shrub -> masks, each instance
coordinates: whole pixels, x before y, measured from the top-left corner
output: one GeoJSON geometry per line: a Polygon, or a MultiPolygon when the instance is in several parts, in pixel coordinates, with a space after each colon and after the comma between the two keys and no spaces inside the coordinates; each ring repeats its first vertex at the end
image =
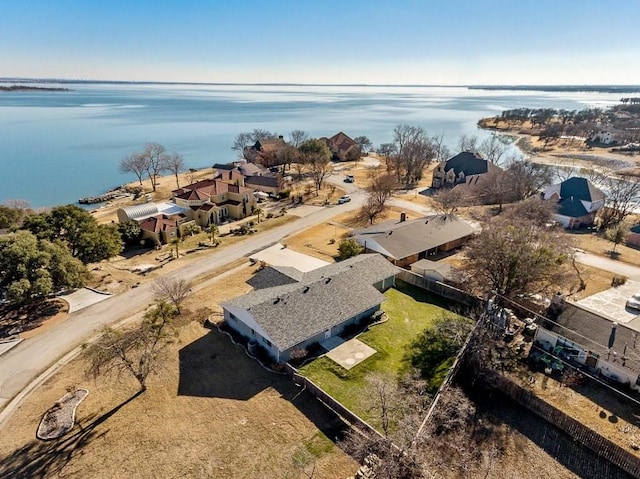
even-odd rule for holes
{"type": "Polygon", "coordinates": [[[338,260],[344,260],[357,255],[363,251],[363,247],[354,239],[344,239],[340,241],[338,248],[338,260]]]}
{"type": "Polygon", "coordinates": [[[627,277],[614,275],[611,282],[611,286],[613,287],[617,287],[625,284],[627,279],[627,277]]]}
{"type": "Polygon", "coordinates": [[[277,194],[278,199],[285,199],[289,198],[291,191],[289,190],[283,190],[277,194]]]}

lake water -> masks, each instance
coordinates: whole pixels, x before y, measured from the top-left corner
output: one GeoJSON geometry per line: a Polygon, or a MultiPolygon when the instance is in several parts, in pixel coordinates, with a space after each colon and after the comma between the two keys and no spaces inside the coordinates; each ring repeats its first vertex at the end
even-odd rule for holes
{"type": "Polygon", "coordinates": [[[444,134],[446,143],[453,152],[460,134],[475,134],[481,137],[489,134],[477,129],[476,124],[480,118],[497,114],[506,109],[521,107],[545,107],[574,109],[615,104],[620,100],[620,94],[592,93],[562,93],[497,90],[488,91],[468,89],[464,87],[431,87],[243,85],[80,84],[64,84],[71,92],[0,92],[0,202],[10,199],[25,199],[35,207],[72,203],[81,197],[101,194],[110,188],[136,179],[118,172],[118,163],[123,156],[143,148],[144,143],[154,141],[182,154],[188,167],[201,167],[232,161],[238,157],[230,148],[237,133],[258,128],[276,132],[285,136],[294,129],[303,129],[312,137],[327,136],[343,131],[353,137],[365,134],[376,145],[391,141],[393,126],[404,123],[423,127],[432,135],[444,134]]]}

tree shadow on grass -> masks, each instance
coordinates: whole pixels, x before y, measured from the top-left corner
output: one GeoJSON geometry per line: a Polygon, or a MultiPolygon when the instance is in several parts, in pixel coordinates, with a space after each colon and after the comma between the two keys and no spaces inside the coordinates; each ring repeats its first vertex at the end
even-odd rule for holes
{"type": "Polygon", "coordinates": [[[16,450],[6,457],[0,460],[0,477],[24,478],[49,477],[61,474],[68,463],[78,454],[82,454],[82,449],[91,442],[104,436],[108,433],[108,429],[98,432],[97,427],[102,424],[130,402],[139,396],[142,392],[137,392],[136,394],[104,414],[100,416],[95,415],[84,419],[82,423],[78,420],[76,431],[60,438],[47,441],[33,440],[16,450]]]}

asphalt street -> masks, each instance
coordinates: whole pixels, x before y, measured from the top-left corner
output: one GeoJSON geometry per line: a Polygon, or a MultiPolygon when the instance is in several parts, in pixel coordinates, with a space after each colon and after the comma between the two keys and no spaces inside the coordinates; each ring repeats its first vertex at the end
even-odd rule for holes
{"type": "MultiPolygon", "coordinates": [[[[4,409],[7,404],[42,373],[68,353],[84,343],[98,332],[101,328],[131,316],[142,310],[153,301],[152,283],[150,282],[71,314],[66,320],[21,343],[0,357],[0,410],[4,409]]],[[[195,262],[173,271],[166,276],[193,280],[198,277],[273,244],[287,236],[319,223],[326,221],[342,211],[350,211],[360,207],[366,195],[355,187],[350,193],[353,201],[345,204],[327,207],[300,219],[256,236],[252,236],[237,244],[217,251],[195,262]]]]}

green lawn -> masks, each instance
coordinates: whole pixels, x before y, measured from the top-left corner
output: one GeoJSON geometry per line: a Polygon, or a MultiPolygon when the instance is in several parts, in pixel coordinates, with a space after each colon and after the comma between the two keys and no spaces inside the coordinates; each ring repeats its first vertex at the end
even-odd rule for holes
{"type": "MultiPolygon", "coordinates": [[[[375,326],[357,338],[375,349],[377,353],[348,371],[324,356],[301,368],[300,373],[308,377],[348,408],[352,410],[366,420],[373,420],[366,412],[360,410],[360,398],[365,391],[365,376],[373,371],[399,376],[408,366],[405,357],[406,348],[418,334],[432,324],[433,320],[441,316],[444,310],[442,301],[437,297],[404,283],[399,283],[396,287],[384,293],[387,299],[381,306],[389,318],[387,322],[375,326]]],[[[438,380],[443,381],[445,373],[438,380]]]]}

